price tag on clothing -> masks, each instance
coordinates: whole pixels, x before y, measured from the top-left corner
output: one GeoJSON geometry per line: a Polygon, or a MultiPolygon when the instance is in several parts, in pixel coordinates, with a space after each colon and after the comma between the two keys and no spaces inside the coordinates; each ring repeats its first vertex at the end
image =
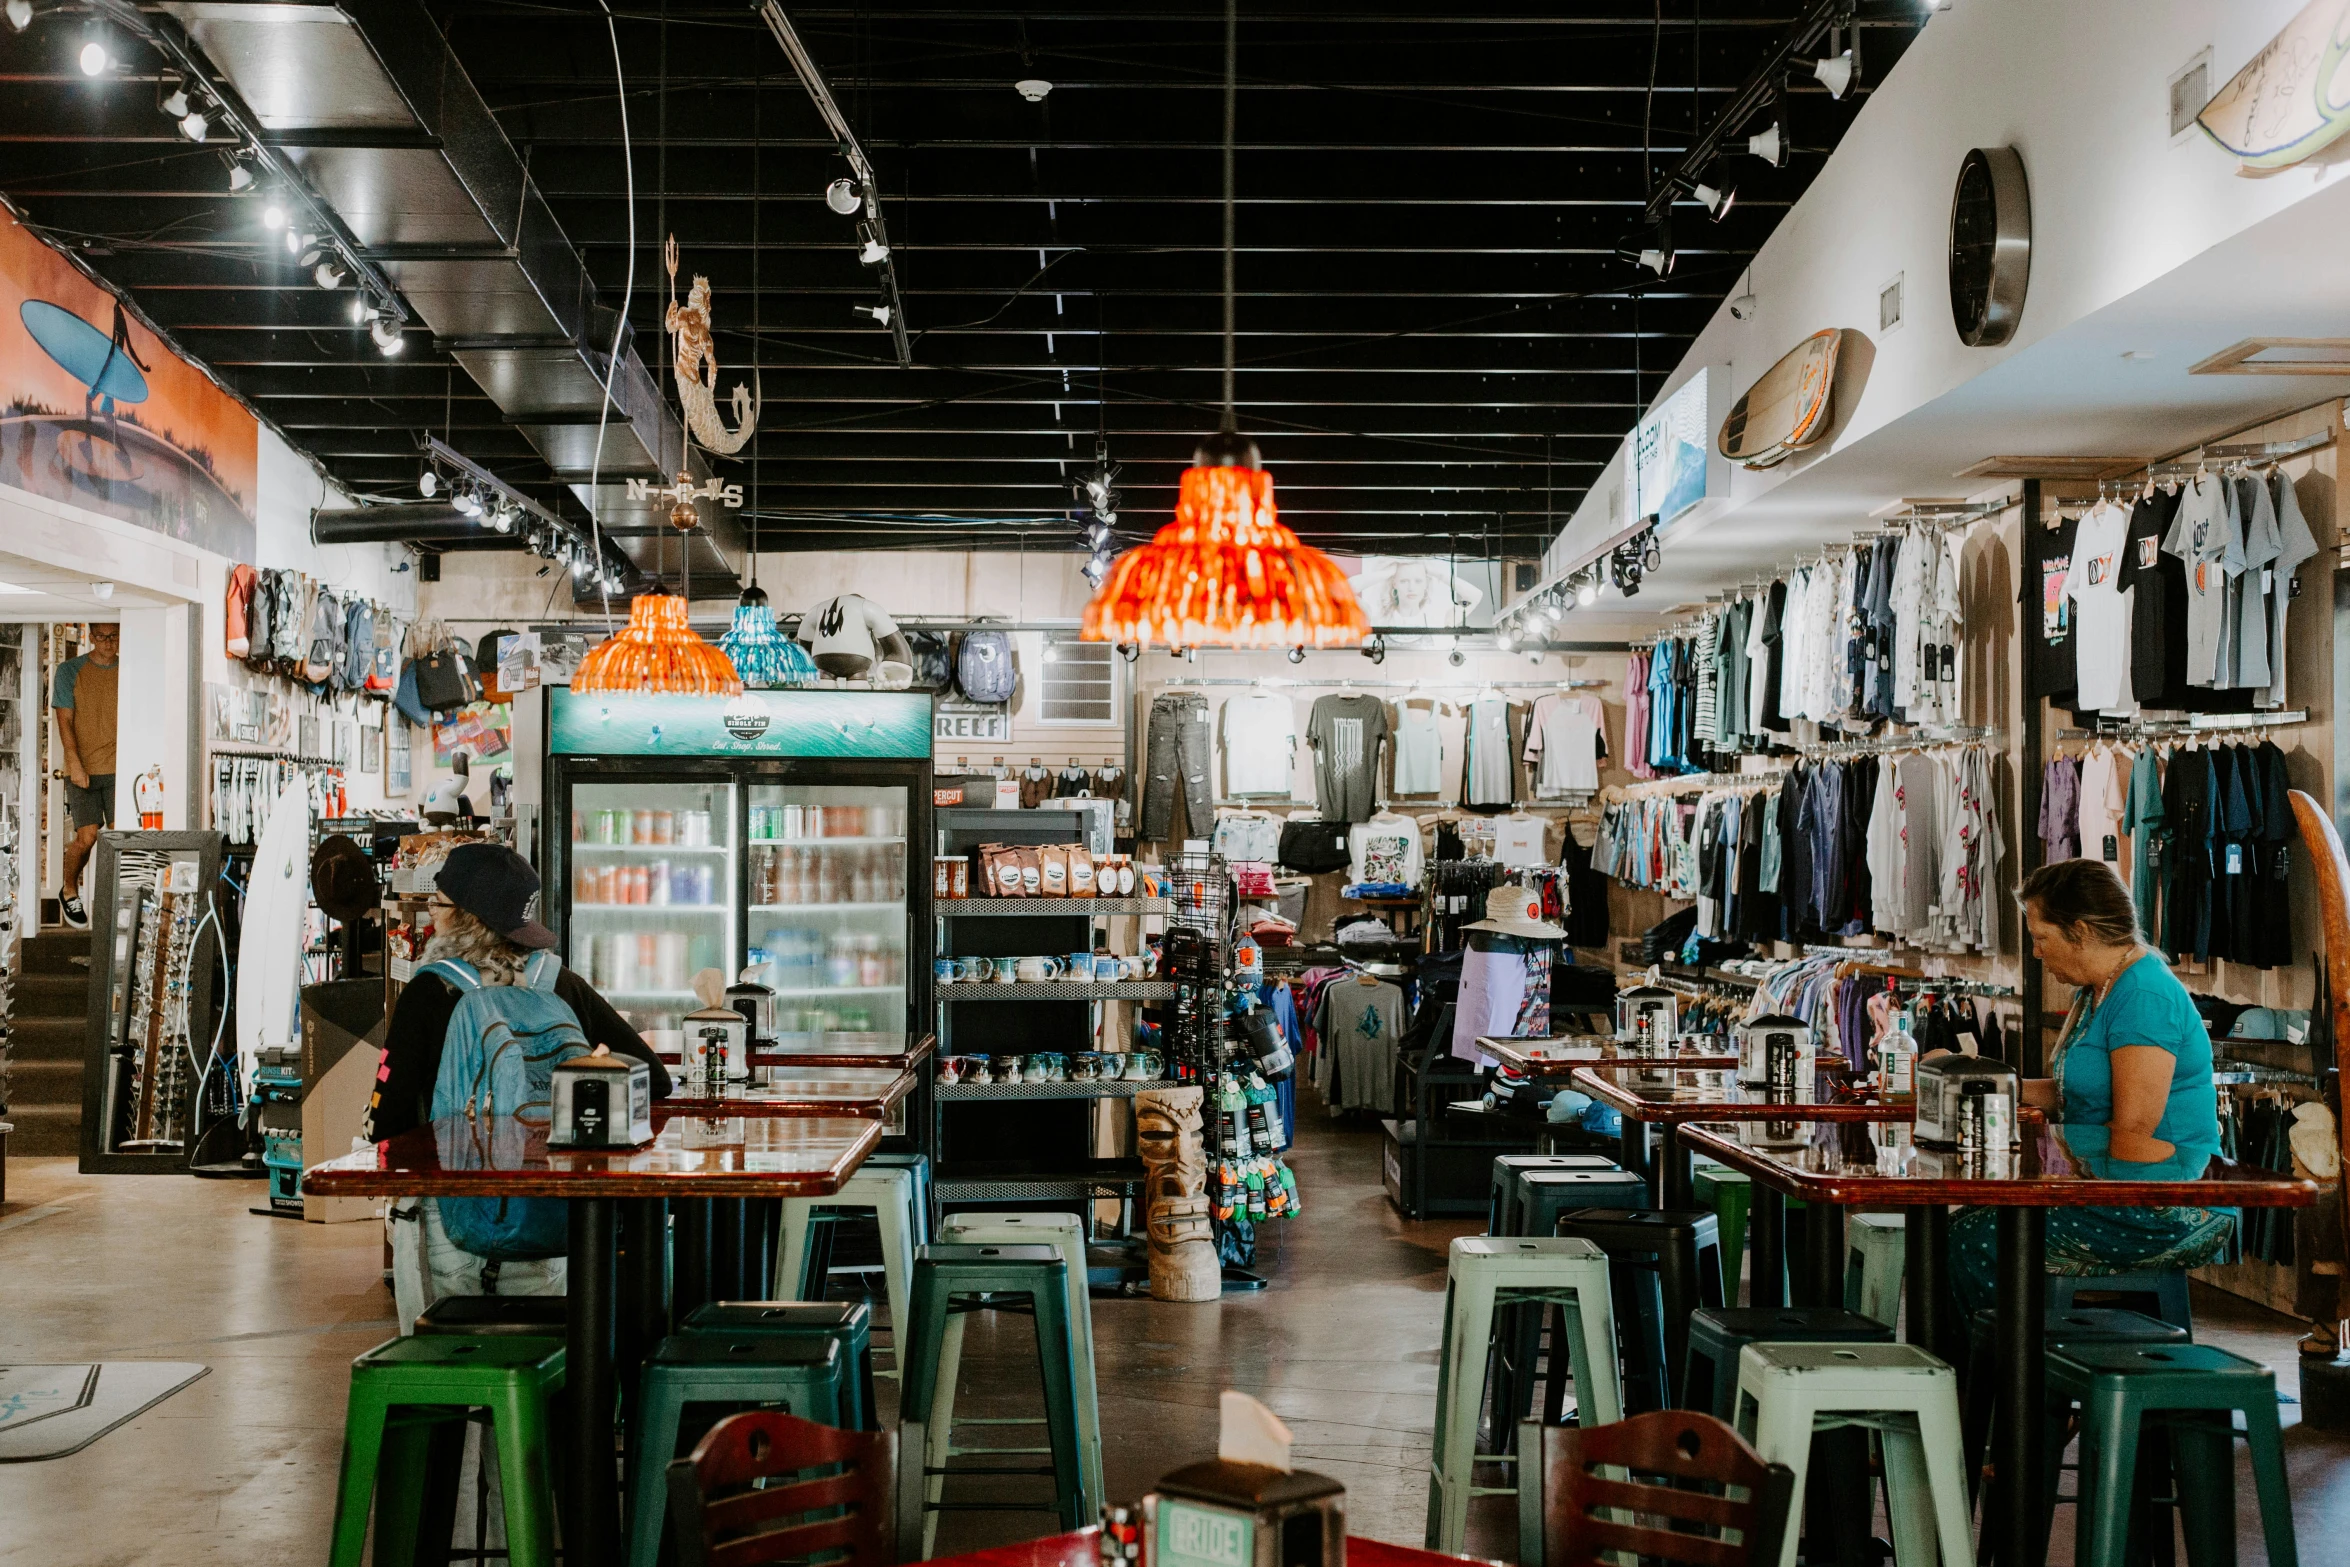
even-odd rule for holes
{"type": "Polygon", "coordinates": [[[1961,1028],[1955,1033],[1959,1054],[1976,1055],[1980,1054],[1978,1037],[1972,1028],[1961,1028]]]}
{"type": "Polygon", "coordinates": [[[2102,858],[2108,862],[2118,862],[2118,837],[2112,833],[2103,836],[2102,845],[2102,858]]]}
{"type": "Polygon", "coordinates": [[[2227,845],[2225,859],[2225,873],[2232,876],[2243,874],[2243,845],[2231,843],[2227,845]]]}
{"type": "Polygon", "coordinates": [[[2263,567],[2261,575],[2260,590],[2264,596],[2273,593],[2274,574],[2273,569],[2263,567]]]}

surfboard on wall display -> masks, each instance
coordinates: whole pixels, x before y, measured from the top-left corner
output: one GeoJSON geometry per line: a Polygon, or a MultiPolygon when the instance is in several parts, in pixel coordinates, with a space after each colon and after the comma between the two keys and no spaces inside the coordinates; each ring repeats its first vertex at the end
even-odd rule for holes
{"type": "Polygon", "coordinates": [[[238,957],[237,1018],[239,1060],[249,1085],[260,1049],[299,1044],[299,996],[305,918],[309,904],[310,796],[307,782],[299,776],[278,795],[256,850],[245,899],[238,957]]]}
{"type": "Polygon", "coordinates": [[[1844,331],[1827,328],[1807,338],[1756,380],[1731,408],[1716,439],[1719,454],[1755,470],[1772,466],[1823,438],[1831,426],[1835,369],[1844,331]]]}
{"type": "Polygon", "coordinates": [[[2321,151],[2350,129],[2350,0],[2313,0],[2203,106],[2195,121],[2214,142],[2243,161],[2249,170],[2286,168],[2321,151]]]}

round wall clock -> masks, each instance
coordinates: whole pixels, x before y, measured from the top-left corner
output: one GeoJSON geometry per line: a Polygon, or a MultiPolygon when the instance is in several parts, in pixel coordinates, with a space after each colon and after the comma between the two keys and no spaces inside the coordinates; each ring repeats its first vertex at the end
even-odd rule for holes
{"type": "Polygon", "coordinates": [[[1994,346],[2010,340],[2021,318],[2029,275],[2031,231],[2028,187],[2022,159],[2013,148],[1972,149],[1963,160],[1953,199],[1949,262],[1951,304],[1959,336],[1968,346],[1994,346]]]}

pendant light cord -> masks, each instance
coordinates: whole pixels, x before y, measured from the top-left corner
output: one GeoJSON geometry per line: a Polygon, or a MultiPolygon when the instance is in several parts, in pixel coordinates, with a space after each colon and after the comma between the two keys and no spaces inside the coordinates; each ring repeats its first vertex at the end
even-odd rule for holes
{"type": "Polygon", "coordinates": [[[1237,433],[1235,380],[1236,296],[1235,146],[1237,109],[1236,80],[1237,28],[1237,0],[1226,0],[1224,111],[1222,162],[1223,190],[1223,431],[1237,433]]]}

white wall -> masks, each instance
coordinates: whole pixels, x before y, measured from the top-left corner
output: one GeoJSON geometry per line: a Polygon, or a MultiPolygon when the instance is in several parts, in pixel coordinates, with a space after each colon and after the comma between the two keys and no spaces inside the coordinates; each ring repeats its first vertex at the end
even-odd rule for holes
{"type": "MultiPolygon", "coordinates": [[[[1947,450],[1917,451],[1908,463],[1844,464],[1867,478],[1838,484],[1839,457],[2011,361],[2062,361],[2065,371],[2003,378],[2002,397],[2010,411],[2045,393],[2058,408],[2148,399],[2173,414],[2161,432],[2139,428],[2136,440],[2159,447],[2171,427],[2188,431],[2180,445],[2227,426],[2225,412],[2249,395],[2274,405],[2233,419],[2237,424],[2323,396],[2323,383],[2184,375],[2194,353],[2175,345],[2134,382],[2086,384],[2086,377],[2133,374],[2112,368],[2129,341],[2058,356],[2034,352],[2312,197],[2345,196],[2343,165],[2320,161],[2267,178],[2251,178],[2199,131],[2169,134],[2167,80],[2207,46],[2216,90],[2303,7],[2300,0],[1962,0],[1939,14],[1870,96],[1835,152],[1756,257],[1751,277],[1759,308],[1743,323],[1718,309],[1656,400],[1707,368],[1724,367],[1733,397],[1810,333],[1837,326],[1865,337],[1866,381],[1827,443],[1770,471],[1731,470],[1729,489],[1666,532],[1687,539],[1738,513],[1740,539],[1768,530],[1784,516],[1837,512],[1849,532],[1872,506],[1910,495],[1961,496],[1984,482],[1958,480],[1947,450]],[[2028,295],[2017,337],[1999,348],[1966,348],[1954,328],[1945,267],[1952,185],[1970,147],[2015,146],[2029,176],[2033,237],[2028,295]],[[1877,294],[1897,273],[1905,279],[1906,321],[1880,335],[1877,294]]],[[[2211,312],[2214,351],[2253,331],[2292,332],[2282,306],[2249,329],[2216,326],[2231,299],[2268,287],[2255,252],[2233,273],[2236,288],[2202,286],[2169,319],[2211,312]]],[[[1610,533],[1609,496],[1621,481],[1612,467],[1576,510],[1552,559],[1579,559],[1610,533]]],[[[2058,452],[2069,434],[2027,414],[2005,436],[2035,443],[1964,452],[1967,461],[1999,451],[2058,452]]],[[[1686,206],[1678,213],[1677,237],[1701,247],[1704,227],[1686,206]]],[[[1724,179],[1770,178],[1750,159],[1724,162],[1724,179]]]]}

